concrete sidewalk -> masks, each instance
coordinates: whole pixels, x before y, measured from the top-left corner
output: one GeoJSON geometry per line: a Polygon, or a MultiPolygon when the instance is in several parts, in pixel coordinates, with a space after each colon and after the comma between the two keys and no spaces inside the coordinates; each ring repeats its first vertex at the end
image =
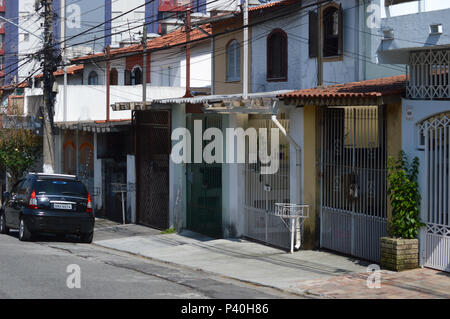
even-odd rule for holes
{"type": "Polygon", "coordinates": [[[260,244],[244,240],[213,239],[190,231],[184,231],[179,234],[169,234],[161,235],[159,231],[136,225],[119,225],[99,228],[93,242],[97,245],[157,260],[259,285],[266,286],[293,293],[320,298],[450,298],[450,276],[446,274],[427,269],[421,269],[409,272],[399,273],[385,271],[381,273],[381,289],[369,289],[367,285],[368,269],[369,263],[352,258],[322,251],[300,251],[293,254],[260,244]]]}

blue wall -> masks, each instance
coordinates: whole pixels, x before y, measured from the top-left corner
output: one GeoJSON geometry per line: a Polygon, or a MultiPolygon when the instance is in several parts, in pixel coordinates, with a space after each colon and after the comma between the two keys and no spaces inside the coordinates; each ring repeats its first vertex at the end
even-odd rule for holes
{"type": "MultiPolygon", "coordinates": [[[[157,33],[158,31],[159,23],[157,22],[158,16],[158,11],[159,1],[157,0],[152,1],[154,2],[146,3],[145,8],[145,12],[147,27],[147,32],[150,33],[157,33]]],[[[146,2],[150,2],[148,1],[146,0],[146,2]]]]}
{"type": "MultiPolygon", "coordinates": [[[[111,37],[112,29],[112,22],[110,21],[105,23],[105,46],[110,45],[111,45],[112,41],[112,35],[111,37]]],[[[112,18],[112,1],[110,0],[105,0],[105,21],[111,20],[112,18]]]]}
{"type": "MultiPolygon", "coordinates": [[[[4,72],[5,70],[5,85],[10,84],[18,73],[17,69],[19,64],[18,53],[18,28],[10,23],[5,23],[5,61],[4,63],[5,67],[4,72]]],[[[6,2],[6,8],[5,17],[10,20],[17,24],[19,15],[18,4],[17,0],[10,0],[6,2]]]]}

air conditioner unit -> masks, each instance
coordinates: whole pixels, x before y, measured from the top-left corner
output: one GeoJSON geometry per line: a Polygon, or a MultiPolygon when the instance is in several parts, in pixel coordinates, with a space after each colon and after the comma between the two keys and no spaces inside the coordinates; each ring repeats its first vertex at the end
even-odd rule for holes
{"type": "Polygon", "coordinates": [[[443,32],[443,28],[442,24],[431,24],[429,28],[430,28],[429,31],[430,35],[435,35],[442,34],[443,32]]]}

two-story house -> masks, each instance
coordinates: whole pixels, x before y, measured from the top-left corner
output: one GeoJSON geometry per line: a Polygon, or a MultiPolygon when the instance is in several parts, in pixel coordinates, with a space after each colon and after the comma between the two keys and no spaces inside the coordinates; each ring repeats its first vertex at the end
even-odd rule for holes
{"type": "MultiPolygon", "coordinates": [[[[312,248],[320,246],[320,190],[308,185],[318,185],[315,166],[320,164],[320,143],[309,143],[312,136],[319,142],[321,137],[315,133],[321,126],[319,108],[312,107],[308,109],[285,101],[284,96],[292,90],[313,88],[317,86],[317,46],[319,39],[317,30],[319,26],[322,31],[323,78],[326,85],[364,80],[380,74],[403,74],[405,69],[378,64],[376,52],[372,53],[371,48],[376,45],[364,29],[370,12],[369,4],[362,4],[358,1],[328,1],[318,2],[287,0],[249,7],[248,72],[248,97],[243,95],[244,67],[244,29],[242,12],[220,15],[211,19],[213,56],[212,61],[213,95],[179,99],[166,99],[154,101],[155,106],[170,105],[173,128],[186,127],[194,131],[197,123],[200,134],[205,134],[209,128],[220,128],[225,134],[226,128],[235,129],[280,129],[279,169],[273,174],[262,174],[262,164],[237,163],[232,161],[215,162],[195,161],[193,156],[186,165],[171,163],[170,188],[171,205],[170,210],[172,226],[194,230],[214,237],[247,237],[281,247],[290,247],[289,228],[280,218],[271,216],[277,203],[310,204],[312,211],[310,218],[306,220],[300,236],[298,228],[296,246],[300,245],[300,239],[303,235],[303,247],[312,248]]],[[[374,118],[368,125],[376,126],[385,121],[378,106],[369,110],[374,118]]],[[[226,144],[223,151],[223,158],[238,151],[235,145],[226,144]]],[[[364,118],[364,104],[360,111],[350,112],[348,122],[353,115],[364,118]]],[[[343,174],[349,187],[357,182],[351,182],[351,172],[343,174]]],[[[402,86],[402,78],[395,78],[392,84],[402,86]]],[[[366,258],[376,260],[380,255],[376,253],[366,258]]],[[[243,152],[246,158],[250,155],[248,146],[243,152]]],[[[377,165],[375,161],[370,165],[366,170],[371,170],[377,165]]],[[[380,209],[387,210],[385,199],[380,209]]]]}
{"type": "Polygon", "coordinates": [[[450,84],[449,79],[450,57],[450,23],[448,18],[450,14],[450,4],[446,1],[406,1],[386,0],[380,2],[382,10],[381,31],[382,41],[379,47],[380,60],[384,63],[407,65],[407,77],[406,94],[402,101],[401,135],[402,147],[411,158],[417,156],[420,160],[419,180],[422,200],[421,210],[422,214],[422,221],[426,224],[420,236],[421,264],[441,270],[450,270],[450,165],[449,147],[450,133],[450,84]]]}

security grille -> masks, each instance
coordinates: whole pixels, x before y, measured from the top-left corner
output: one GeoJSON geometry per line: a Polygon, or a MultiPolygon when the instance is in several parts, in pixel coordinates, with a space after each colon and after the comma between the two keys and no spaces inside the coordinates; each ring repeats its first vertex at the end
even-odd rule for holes
{"type": "MultiPolygon", "coordinates": [[[[288,229],[281,218],[272,214],[275,210],[275,203],[290,203],[290,184],[289,143],[285,137],[280,134],[280,166],[277,174],[265,175],[261,174],[261,167],[260,163],[250,164],[245,164],[245,185],[246,189],[245,196],[246,230],[246,237],[278,247],[286,249],[290,249],[290,233],[288,229]]],[[[270,128],[277,128],[272,121],[266,117],[250,116],[248,126],[256,129],[263,128],[268,128],[268,150],[271,142],[270,128]]],[[[289,131],[289,120],[280,120],[280,123],[289,131]]]]}
{"type": "Polygon", "coordinates": [[[407,69],[408,73],[408,81],[406,93],[409,99],[446,99],[450,98],[449,72],[450,64],[450,50],[434,50],[432,51],[427,51],[411,52],[409,60],[409,65],[407,69]]]}
{"type": "Polygon", "coordinates": [[[322,247],[368,260],[375,261],[380,261],[380,238],[386,235],[387,228],[386,217],[386,139],[384,111],[382,107],[368,106],[362,107],[328,108],[324,110],[322,142],[321,218],[321,243],[322,247]]]}
{"type": "Polygon", "coordinates": [[[450,112],[439,115],[427,120],[420,125],[420,129],[421,135],[425,143],[425,153],[426,183],[424,186],[423,215],[423,219],[426,225],[424,243],[422,251],[422,256],[425,266],[445,271],[450,271],[450,170],[449,166],[450,160],[450,112]]]}
{"type": "Polygon", "coordinates": [[[137,147],[136,151],[137,163],[137,215],[138,223],[159,229],[167,229],[169,226],[169,165],[171,145],[170,116],[170,111],[142,111],[137,113],[136,120],[136,131],[137,147]]]}

